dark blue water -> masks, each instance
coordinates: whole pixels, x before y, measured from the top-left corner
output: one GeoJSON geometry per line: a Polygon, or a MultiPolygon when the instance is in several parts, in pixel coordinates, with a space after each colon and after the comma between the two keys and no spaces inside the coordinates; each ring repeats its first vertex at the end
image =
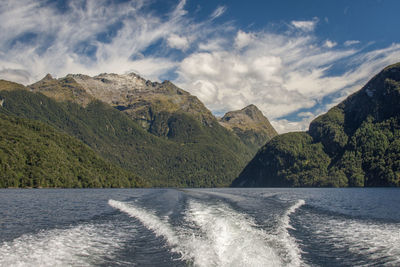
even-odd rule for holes
{"type": "Polygon", "coordinates": [[[168,189],[137,189],[45,190],[0,190],[0,266],[222,266],[400,266],[400,189],[369,189],[186,189],[182,190],[168,189]]]}

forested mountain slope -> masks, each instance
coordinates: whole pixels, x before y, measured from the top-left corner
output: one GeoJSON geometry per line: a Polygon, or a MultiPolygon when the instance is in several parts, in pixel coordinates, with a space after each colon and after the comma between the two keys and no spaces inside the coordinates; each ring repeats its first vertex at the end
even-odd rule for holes
{"type": "Polygon", "coordinates": [[[277,136],[260,149],[255,157],[244,169],[238,178],[233,182],[232,186],[257,187],[282,186],[296,187],[303,186],[400,186],[400,63],[387,67],[374,77],[359,91],[350,96],[344,101],[313,121],[310,125],[308,132],[289,133],[277,136]]]}
{"type": "Polygon", "coordinates": [[[0,114],[0,187],[75,187],[79,188],[84,187],[136,187],[145,185],[142,180],[135,175],[104,160],[86,145],[71,136],[59,132],[53,128],[41,122],[0,114]]]}
{"type": "Polygon", "coordinates": [[[169,114],[165,120],[158,120],[161,125],[167,124],[169,129],[167,136],[150,133],[137,124],[129,115],[99,100],[84,100],[92,97],[81,91],[82,87],[76,88],[74,82],[67,79],[55,80],[50,77],[46,77],[45,82],[51,85],[42,92],[33,93],[28,89],[16,84],[10,87],[10,83],[3,81],[0,85],[0,98],[3,102],[0,108],[0,113],[41,121],[84,142],[103,158],[141,177],[153,186],[208,186],[225,186],[230,184],[251,157],[251,153],[239,138],[221,126],[213,116],[206,126],[195,117],[185,112],[176,112],[169,114]],[[51,87],[56,87],[55,92],[51,91],[51,87]],[[79,101],[75,101],[75,96],[79,96],[79,101]],[[58,81],[69,85],[57,84],[58,81]],[[45,96],[44,93],[58,100],[45,96]],[[75,93],[77,89],[79,94],[75,93]]]}

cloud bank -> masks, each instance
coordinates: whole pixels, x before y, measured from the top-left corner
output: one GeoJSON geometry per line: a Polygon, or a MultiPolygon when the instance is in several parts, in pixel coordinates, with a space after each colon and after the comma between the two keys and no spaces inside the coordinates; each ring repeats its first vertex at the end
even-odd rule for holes
{"type": "Polygon", "coordinates": [[[236,26],[234,22],[224,20],[225,13],[229,6],[218,6],[202,21],[194,20],[186,9],[186,0],[178,1],[175,6],[161,14],[151,10],[151,1],[128,1],[121,2],[105,0],[71,0],[61,7],[47,1],[23,0],[5,0],[0,3],[0,30],[2,34],[0,41],[0,78],[27,84],[37,81],[47,73],[60,77],[70,73],[82,73],[90,75],[106,72],[121,73],[136,72],[149,79],[158,80],[167,78],[200,98],[214,113],[219,114],[251,104],[257,105],[270,120],[279,132],[305,130],[310,121],[361,87],[369,78],[383,67],[400,60],[400,43],[378,49],[359,48],[360,41],[350,40],[341,45],[334,40],[320,39],[315,33],[319,20],[315,19],[287,22],[285,31],[263,30],[251,32],[236,26]]]}

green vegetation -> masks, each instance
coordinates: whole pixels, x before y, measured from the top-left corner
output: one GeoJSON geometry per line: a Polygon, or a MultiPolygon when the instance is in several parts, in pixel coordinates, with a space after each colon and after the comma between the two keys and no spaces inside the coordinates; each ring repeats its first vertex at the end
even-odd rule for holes
{"type": "Polygon", "coordinates": [[[321,186],[326,185],[327,181],[325,181],[328,174],[327,168],[330,162],[329,156],[323,151],[323,147],[321,143],[312,143],[312,137],[306,133],[297,132],[280,135],[274,138],[269,142],[258,152],[253,160],[246,167],[239,178],[234,181],[234,186],[266,187],[277,186],[321,186]],[[242,184],[243,177],[260,177],[261,179],[249,179],[242,184]],[[267,176],[269,179],[262,179],[267,176]]]}
{"type": "Polygon", "coordinates": [[[186,112],[179,112],[166,114],[164,119],[162,113],[156,114],[160,119],[153,122],[152,127],[162,129],[163,125],[168,125],[168,132],[164,135],[157,136],[148,132],[142,128],[126,114],[100,101],[93,101],[85,107],[72,102],[58,102],[40,93],[33,93],[26,90],[16,90],[12,91],[0,91],[0,99],[4,100],[3,107],[0,107],[0,113],[43,122],[59,131],[79,139],[104,159],[117,165],[142,177],[152,186],[174,186],[203,187],[228,186],[252,156],[249,150],[236,136],[218,124],[216,120],[204,125],[195,117],[186,112]]]}
{"type": "Polygon", "coordinates": [[[105,161],[101,158],[87,146],[69,135],[60,133],[51,127],[39,122],[0,114],[0,187],[72,187],[76,188],[89,187],[135,187],[144,185],[139,178],[105,161]]]}
{"type": "Polygon", "coordinates": [[[343,102],[312,122],[308,132],[286,134],[275,137],[260,150],[255,157],[245,168],[237,179],[233,182],[232,186],[331,186],[336,187],[353,186],[357,187],[400,186],[400,63],[386,68],[365,85],[361,90],[348,98],[343,102]]]}

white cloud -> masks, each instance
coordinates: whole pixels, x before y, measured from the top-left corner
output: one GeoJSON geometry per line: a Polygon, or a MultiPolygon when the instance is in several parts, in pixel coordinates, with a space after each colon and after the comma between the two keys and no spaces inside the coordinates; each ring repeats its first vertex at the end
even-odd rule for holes
{"type": "Polygon", "coordinates": [[[108,72],[123,73],[132,69],[137,69],[147,77],[155,77],[169,71],[175,67],[175,61],[161,55],[151,55],[144,59],[132,59],[131,56],[139,55],[151,45],[163,39],[169,46],[179,49],[186,49],[189,45],[188,38],[184,36],[196,26],[186,16],[185,1],[180,1],[175,9],[170,12],[167,18],[162,19],[151,14],[143,12],[144,1],[131,1],[107,6],[108,0],[87,0],[83,6],[82,1],[74,0],[68,2],[68,9],[62,13],[44,1],[20,0],[16,1],[0,2],[0,30],[2,34],[0,41],[0,69],[2,77],[25,83],[35,82],[49,72],[60,76],[70,73],[96,74],[100,72],[108,72]],[[110,37],[108,41],[102,41],[96,37],[109,34],[108,30],[114,27],[114,35],[110,37]],[[25,73],[18,78],[14,76],[21,71],[25,73]],[[31,38],[29,42],[23,42],[22,38],[31,38]],[[88,56],[86,52],[91,49],[92,53],[88,56]],[[13,76],[7,74],[14,70],[13,76]],[[150,62],[158,62],[158,64],[151,63],[149,68],[150,62]]]}
{"type": "Polygon", "coordinates": [[[359,50],[349,49],[337,49],[332,45],[320,47],[318,38],[312,35],[280,34],[265,32],[249,33],[239,30],[232,38],[231,46],[219,47],[216,51],[195,52],[184,59],[179,65],[177,83],[183,88],[198,96],[213,111],[221,113],[230,110],[239,109],[249,104],[256,104],[271,121],[280,133],[295,130],[306,130],[310,121],[317,115],[331,107],[332,103],[316,106],[324,97],[335,94],[339,97],[333,100],[334,104],[361,87],[374,73],[383,67],[400,59],[400,45],[394,45],[388,48],[366,53],[359,50]],[[344,60],[348,61],[349,69],[343,74],[331,75],[330,71],[335,64],[344,60]],[[315,111],[299,114],[300,121],[290,122],[281,118],[285,116],[304,108],[315,111]]]}
{"type": "Polygon", "coordinates": [[[328,48],[332,48],[336,46],[337,44],[337,43],[330,40],[326,40],[324,44],[324,46],[328,48]]]}
{"type": "Polygon", "coordinates": [[[249,45],[253,41],[255,37],[253,34],[244,32],[240,30],[237,33],[235,40],[235,46],[239,49],[243,48],[249,45]]]}
{"type": "Polygon", "coordinates": [[[212,13],[210,17],[211,17],[212,20],[217,18],[221,16],[225,13],[226,9],[227,9],[226,6],[220,6],[218,7],[217,7],[213,13],[212,13]]]}
{"type": "Polygon", "coordinates": [[[291,21],[291,24],[295,27],[303,31],[308,32],[313,31],[315,28],[318,22],[318,20],[317,18],[313,18],[315,19],[311,20],[305,21],[307,20],[301,21],[291,21]]]}
{"type": "Polygon", "coordinates": [[[299,114],[298,112],[298,117],[306,118],[306,117],[310,118],[308,117],[314,117],[315,115],[313,113],[309,112],[300,112],[299,114]]]}
{"type": "Polygon", "coordinates": [[[189,42],[187,38],[185,37],[174,34],[172,34],[167,38],[167,42],[170,47],[185,51],[185,50],[189,48],[189,42]]]}
{"type": "Polygon", "coordinates": [[[350,46],[355,45],[360,43],[360,41],[356,40],[348,40],[344,42],[345,47],[346,46],[350,46]]]}
{"type": "Polygon", "coordinates": [[[201,51],[214,51],[223,50],[223,48],[227,46],[227,40],[222,38],[217,38],[215,39],[207,40],[204,42],[198,44],[198,49],[201,51]]]}
{"type": "Polygon", "coordinates": [[[277,120],[275,121],[271,121],[272,126],[274,127],[277,132],[281,134],[283,133],[301,131],[307,131],[310,123],[314,117],[310,118],[311,117],[307,117],[300,121],[290,121],[286,119],[277,120]]]}

